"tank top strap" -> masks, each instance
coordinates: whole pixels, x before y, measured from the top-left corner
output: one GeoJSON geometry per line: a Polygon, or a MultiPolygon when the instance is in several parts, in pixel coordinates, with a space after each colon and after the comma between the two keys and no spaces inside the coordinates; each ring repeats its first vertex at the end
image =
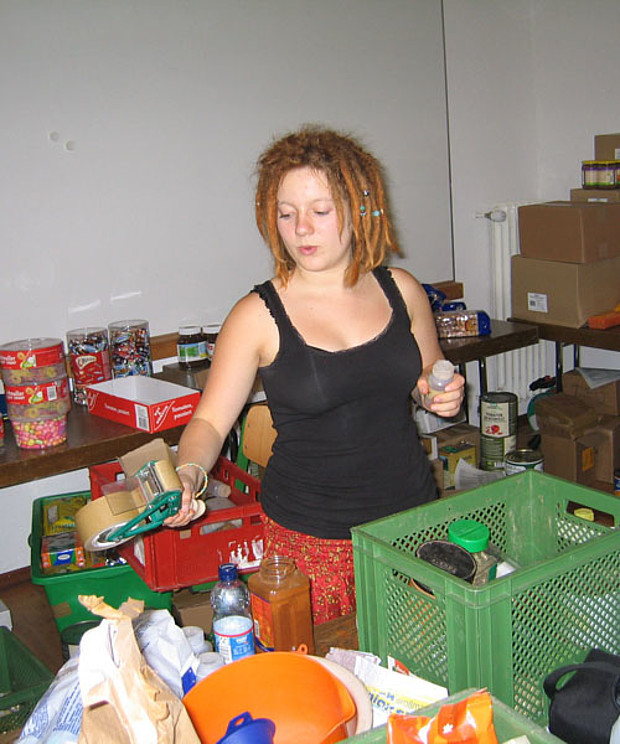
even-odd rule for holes
{"type": "Polygon", "coordinates": [[[277,326],[282,333],[283,330],[294,331],[293,327],[282,302],[271,280],[269,280],[261,284],[255,285],[252,291],[257,293],[261,298],[275,321],[277,326]]]}
{"type": "Polygon", "coordinates": [[[385,266],[380,266],[373,269],[373,274],[379,283],[391,306],[394,312],[395,318],[406,321],[408,326],[410,324],[409,315],[405,301],[389,269],[385,266]]]}

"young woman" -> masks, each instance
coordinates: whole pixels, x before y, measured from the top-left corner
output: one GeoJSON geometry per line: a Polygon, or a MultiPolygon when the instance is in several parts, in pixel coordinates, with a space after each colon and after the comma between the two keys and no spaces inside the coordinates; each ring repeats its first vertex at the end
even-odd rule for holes
{"type": "Polygon", "coordinates": [[[408,271],[383,266],[387,252],[397,252],[379,162],[354,139],[328,129],[306,127],[273,143],[259,159],[256,198],[256,222],[275,259],[275,277],[257,287],[234,306],[220,332],[209,377],[197,411],[181,437],[178,456],[180,479],[184,482],[183,507],[168,523],[173,527],[188,523],[190,496],[198,491],[246,402],[257,373],[261,377],[277,435],[263,480],[261,501],[265,514],[265,555],[289,554],[310,580],[315,624],[355,610],[351,527],[437,498],[428,460],[421,447],[411,413],[411,397],[441,416],[453,416],[460,410],[465,380],[458,374],[442,394],[428,400],[428,376],[435,361],[443,358],[426,292],[408,271]]]}

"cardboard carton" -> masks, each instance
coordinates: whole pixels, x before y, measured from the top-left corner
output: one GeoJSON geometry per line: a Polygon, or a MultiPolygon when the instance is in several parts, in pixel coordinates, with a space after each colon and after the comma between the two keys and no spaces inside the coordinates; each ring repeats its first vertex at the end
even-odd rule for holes
{"type": "Polygon", "coordinates": [[[194,592],[187,589],[183,589],[173,594],[173,613],[178,620],[181,626],[197,626],[203,629],[206,635],[211,634],[213,615],[213,610],[210,603],[210,592],[194,592]]]}
{"type": "Polygon", "coordinates": [[[558,476],[570,481],[584,485],[591,485],[597,480],[596,471],[597,454],[601,443],[600,435],[592,433],[573,439],[542,433],[541,440],[541,448],[544,458],[544,471],[549,474],[558,476]]]}
{"type": "Polygon", "coordinates": [[[544,260],[515,255],[511,260],[512,317],[527,321],[546,323],[575,328],[582,327],[590,316],[607,311],[618,303],[620,267],[620,257],[583,264],[544,260]]]}
{"type": "Polygon", "coordinates": [[[588,384],[577,368],[564,374],[562,378],[563,391],[567,394],[578,398],[595,410],[598,414],[606,414],[614,416],[620,415],[620,379],[591,389],[588,384]]]}
{"type": "Polygon", "coordinates": [[[89,413],[109,419],[125,425],[150,432],[156,432],[188,423],[200,400],[201,392],[168,382],[143,376],[131,376],[98,383],[87,387],[87,401],[89,413]]]}
{"type": "Polygon", "coordinates": [[[601,417],[587,404],[575,397],[564,393],[541,397],[536,404],[536,419],[541,435],[548,435],[559,438],[576,439],[596,428],[601,417]]]}
{"type": "Polygon", "coordinates": [[[596,134],[594,140],[595,156],[595,160],[620,160],[620,133],[611,133],[609,134],[596,134]]]}
{"type": "Polygon", "coordinates": [[[521,255],[530,258],[576,263],[584,263],[612,258],[620,256],[620,203],[559,201],[546,203],[525,205],[518,208],[519,220],[520,250],[521,255]]]}
{"type": "Polygon", "coordinates": [[[620,416],[614,416],[606,415],[601,418],[597,427],[592,433],[596,433],[599,438],[598,449],[596,458],[595,469],[596,480],[610,484],[614,484],[614,470],[620,466],[620,416]]]}
{"type": "Polygon", "coordinates": [[[455,488],[455,473],[458,462],[462,459],[471,464],[472,466],[477,467],[477,458],[476,447],[464,442],[458,444],[441,447],[439,451],[439,459],[443,464],[443,491],[455,488]]]}
{"type": "Polygon", "coordinates": [[[570,190],[570,200],[573,202],[587,202],[610,203],[620,203],[620,189],[590,189],[576,188],[570,190]]]}

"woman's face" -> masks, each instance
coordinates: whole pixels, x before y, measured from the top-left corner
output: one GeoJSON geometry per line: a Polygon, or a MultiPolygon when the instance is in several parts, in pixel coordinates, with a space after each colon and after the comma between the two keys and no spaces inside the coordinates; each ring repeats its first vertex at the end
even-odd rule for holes
{"type": "Polygon", "coordinates": [[[351,256],[351,238],[352,234],[350,215],[345,213],[345,223],[341,232],[338,222],[337,211],[325,175],[308,167],[302,167],[289,171],[283,178],[278,191],[278,230],[288,252],[298,268],[302,270],[315,272],[330,269],[347,269],[351,256]]]}

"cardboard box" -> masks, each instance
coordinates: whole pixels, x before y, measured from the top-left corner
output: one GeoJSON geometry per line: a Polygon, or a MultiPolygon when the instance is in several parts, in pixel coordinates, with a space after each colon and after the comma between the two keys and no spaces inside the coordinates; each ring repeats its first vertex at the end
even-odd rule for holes
{"type": "Polygon", "coordinates": [[[98,383],[87,387],[87,401],[89,413],[109,419],[125,425],[150,432],[157,432],[188,423],[199,402],[201,395],[199,391],[164,381],[143,376],[131,376],[98,383]]]}
{"type": "Polygon", "coordinates": [[[439,448],[446,446],[453,445],[465,442],[475,447],[478,453],[480,446],[480,429],[477,427],[465,422],[454,425],[446,429],[439,431],[436,435],[439,448]]]}
{"type": "Polygon", "coordinates": [[[537,422],[541,435],[545,434],[559,438],[576,439],[597,427],[600,417],[590,406],[579,399],[565,393],[561,393],[554,395],[544,396],[537,400],[535,412],[537,422]]]}
{"type": "Polygon", "coordinates": [[[620,189],[588,189],[576,188],[570,190],[570,200],[573,202],[587,202],[610,203],[620,203],[620,189]]]}
{"type": "Polygon", "coordinates": [[[546,323],[575,328],[582,327],[590,316],[607,311],[618,303],[619,295],[620,257],[583,264],[544,260],[515,255],[511,260],[512,317],[527,321],[546,323]]]}
{"type": "Polygon", "coordinates": [[[596,473],[597,452],[600,446],[600,435],[591,433],[575,439],[570,439],[543,433],[541,437],[541,448],[544,458],[544,471],[549,474],[558,476],[567,480],[584,485],[591,485],[597,480],[596,473]]]}
{"type": "Polygon", "coordinates": [[[595,156],[594,160],[620,160],[620,133],[612,133],[608,134],[601,134],[595,135],[594,142],[595,156]]]}
{"type": "Polygon", "coordinates": [[[518,208],[519,222],[520,250],[521,255],[530,258],[576,263],[586,263],[620,256],[620,203],[612,203],[559,201],[546,203],[525,205],[518,208]]]}
{"type": "Polygon", "coordinates": [[[194,592],[188,589],[183,589],[174,593],[173,598],[173,613],[181,626],[197,626],[203,629],[206,635],[210,634],[212,628],[213,610],[210,603],[210,592],[194,592]]]}
{"type": "Polygon", "coordinates": [[[455,488],[455,471],[458,463],[462,458],[473,466],[477,468],[477,456],[476,447],[464,442],[454,445],[448,445],[439,449],[439,459],[443,464],[443,491],[455,488]]]}
{"type": "Polygon", "coordinates": [[[614,470],[620,466],[620,416],[612,416],[606,415],[601,418],[595,432],[599,437],[599,443],[595,466],[595,470],[596,480],[606,483],[614,484],[614,470]]]}
{"type": "Polygon", "coordinates": [[[595,410],[598,414],[606,414],[614,416],[620,415],[620,379],[591,389],[588,384],[577,368],[564,374],[562,378],[563,391],[567,394],[578,398],[595,410]]]}

